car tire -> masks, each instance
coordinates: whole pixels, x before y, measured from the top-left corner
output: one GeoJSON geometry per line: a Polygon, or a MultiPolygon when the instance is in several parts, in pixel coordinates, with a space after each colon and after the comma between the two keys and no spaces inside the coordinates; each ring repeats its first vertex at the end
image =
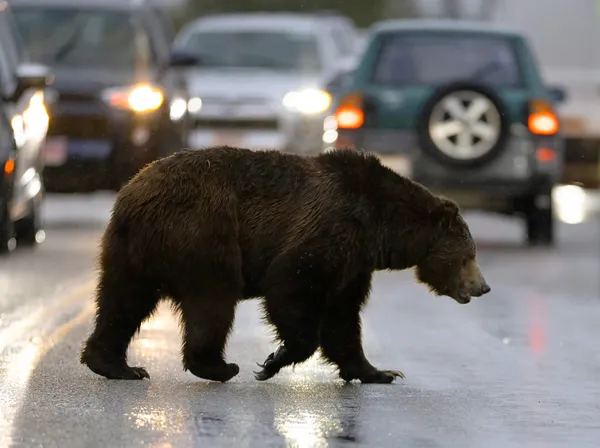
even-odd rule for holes
{"type": "Polygon", "coordinates": [[[527,197],[525,203],[525,218],[524,216],[527,242],[529,246],[554,246],[555,242],[555,221],[551,194],[551,190],[527,197]]]}
{"type": "Polygon", "coordinates": [[[41,220],[41,212],[39,204],[35,203],[32,206],[32,211],[28,216],[16,222],[14,226],[15,235],[18,246],[33,247],[38,244],[38,234],[43,228],[41,220]]]}
{"type": "Polygon", "coordinates": [[[14,233],[14,224],[10,218],[7,207],[6,202],[0,202],[0,255],[6,254],[10,252],[14,249],[15,242],[14,233]]]}
{"type": "Polygon", "coordinates": [[[507,106],[492,87],[472,81],[456,81],[442,85],[435,89],[423,106],[418,117],[417,128],[418,143],[422,152],[446,167],[460,169],[471,169],[487,164],[497,157],[505,149],[510,133],[510,122],[507,106]],[[489,100],[497,110],[499,125],[498,136],[496,141],[490,149],[478,157],[463,159],[452,157],[440,149],[431,136],[429,125],[433,114],[436,108],[444,98],[459,92],[470,92],[481,95],[489,100]]]}

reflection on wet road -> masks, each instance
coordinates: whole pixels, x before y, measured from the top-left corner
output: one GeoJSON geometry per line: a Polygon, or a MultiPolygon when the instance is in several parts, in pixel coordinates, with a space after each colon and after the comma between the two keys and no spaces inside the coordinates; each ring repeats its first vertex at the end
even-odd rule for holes
{"type": "Polygon", "coordinates": [[[427,447],[598,446],[600,439],[600,352],[596,346],[600,335],[600,227],[597,214],[584,214],[581,209],[598,212],[597,204],[571,188],[557,192],[558,214],[566,223],[559,228],[560,245],[555,249],[525,249],[519,221],[475,214],[467,215],[479,244],[481,265],[494,292],[466,307],[429,295],[423,287],[414,283],[412,273],[378,274],[364,318],[364,343],[368,358],[378,367],[402,370],[408,378],[391,385],[345,385],[317,357],[262,384],[254,380],[252,371],[274,348],[268,328],[261,324],[256,302],[239,306],[235,326],[227,348],[227,359],[240,365],[241,373],[227,384],[208,383],[182,371],[179,354],[180,338],[176,321],[167,305],[144,327],[130,348],[130,363],[147,367],[152,380],[137,382],[109,381],[96,376],[78,363],[78,351],[91,326],[93,270],[97,241],[111,205],[111,197],[102,195],[71,199],[51,198],[47,211],[47,241],[35,252],[19,251],[0,263],[0,446],[88,447],[127,446],[172,447],[338,447],[427,447]]]}

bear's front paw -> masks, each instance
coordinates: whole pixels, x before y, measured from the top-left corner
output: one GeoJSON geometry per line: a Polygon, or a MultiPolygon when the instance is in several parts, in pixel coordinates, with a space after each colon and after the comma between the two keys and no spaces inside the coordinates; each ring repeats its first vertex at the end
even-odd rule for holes
{"type": "Polygon", "coordinates": [[[406,378],[402,372],[398,370],[377,370],[361,375],[358,379],[364,384],[387,384],[392,383],[395,379],[397,377],[404,379],[406,378]]]}
{"type": "Polygon", "coordinates": [[[144,367],[131,367],[125,363],[125,361],[121,359],[111,362],[88,349],[82,357],[81,362],[86,365],[93,372],[109,379],[124,380],[141,380],[145,378],[150,379],[150,377],[147,371],[144,367]]]}
{"type": "Polygon", "coordinates": [[[226,382],[238,374],[240,370],[238,365],[234,363],[228,363],[223,362],[216,364],[204,364],[196,365],[198,364],[186,365],[185,370],[189,370],[194,375],[200,378],[212,381],[226,382]]]}

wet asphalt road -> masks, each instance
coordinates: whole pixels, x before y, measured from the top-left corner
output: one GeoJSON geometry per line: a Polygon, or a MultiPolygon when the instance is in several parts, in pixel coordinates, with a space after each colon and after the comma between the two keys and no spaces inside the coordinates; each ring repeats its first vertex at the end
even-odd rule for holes
{"type": "MultiPolygon", "coordinates": [[[[259,316],[256,303],[243,303],[238,309],[235,328],[227,348],[227,359],[240,365],[241,373],[227,384],[209,383],[182,371],[179,354],[180,339],[176,322],[167,306],[145,326],[130,348],[130,364],[147,366],[152,380],[136,382],[110,381],[94,375],[78,363],[78,350],[91,328],[94,261],[99,236],[111,206],[111,196],[102,194],[73,198],[52,197],[47,204],[47,240],[34,251],[19,250],[0,263],[0,446],[87,447],[147,446],[152,447],[459,447],[600,447],[600,222],[595,215],[580,224],[559,226],[560,245],[555,249],[525,249],[518,221],[469,213],[467,218],[479,244],[480,263],[493,290],[491,294],[464,307],[448,299],[434,297],[412,280],[412,273],[378,274],[364,318],[364,345],[371,362],[381,368],[402,370],[408,378],[389,385],[345,385],[315,357],[293,371],[289,368],[265,383],[256,382],[251,371],[276,348],[259,316]]],[[[579,221],[571,199],[564,217],[567,221],[579,221]]]]}

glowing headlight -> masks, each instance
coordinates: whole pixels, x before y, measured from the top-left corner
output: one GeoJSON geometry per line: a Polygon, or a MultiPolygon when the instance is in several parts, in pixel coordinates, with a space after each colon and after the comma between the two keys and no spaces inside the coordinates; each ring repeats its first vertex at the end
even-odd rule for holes
{"type": "Polygon", "coordinates": [[[17,146],[22,146],[28,137],[41,138],[45,135],[49,122],[49,118],[44,101],[44,93],[38,90],[30,99],[28,107],[24,110],[22,114],[17,114],[12,117],[11,122],[17,146]]]}
{"type": "Polygon", "coordinates": [[[49,121],[49,117],[45,106],[44,95],[43,91],[38,91],[31,97],[29,105],[23,114],[23,120],[26,127],[39,125],[40,126],[47,126],[49,121]]]}
{"type": "Polygon", "coordinates": [[[148,85],[139,85],[132,87],[109,89],[103,92],[102,96],[104,100],[114,107],[121,109],[130,109],[140,113],[155,111],[160,108],[164,100],[163,92],[159,89],[148,85]]]}
{"type": "Polygon", "coordinates": [[[188,111],[193,114],[197,113],[201,110],[202,106],[202,101],[200,97],[194,97],[189,99],[187,107],[188,107],[188,111]]]}
{"type": "Polygon", "coordinates": [[[321,113],[327,110],[331,104],[331,97],[329,93],[321,90],[311,89],[288,92],[283,99],[283,105],[290,110],[306,114],[316,114],[321,113]]]}
{"type": "Polygon", "coordinates": [[[170,117],[172,121],[177,121],[183,118],[187,110],[187,101],[183,98],[176,98],[171,102],[170,109],[170,117]]]}

